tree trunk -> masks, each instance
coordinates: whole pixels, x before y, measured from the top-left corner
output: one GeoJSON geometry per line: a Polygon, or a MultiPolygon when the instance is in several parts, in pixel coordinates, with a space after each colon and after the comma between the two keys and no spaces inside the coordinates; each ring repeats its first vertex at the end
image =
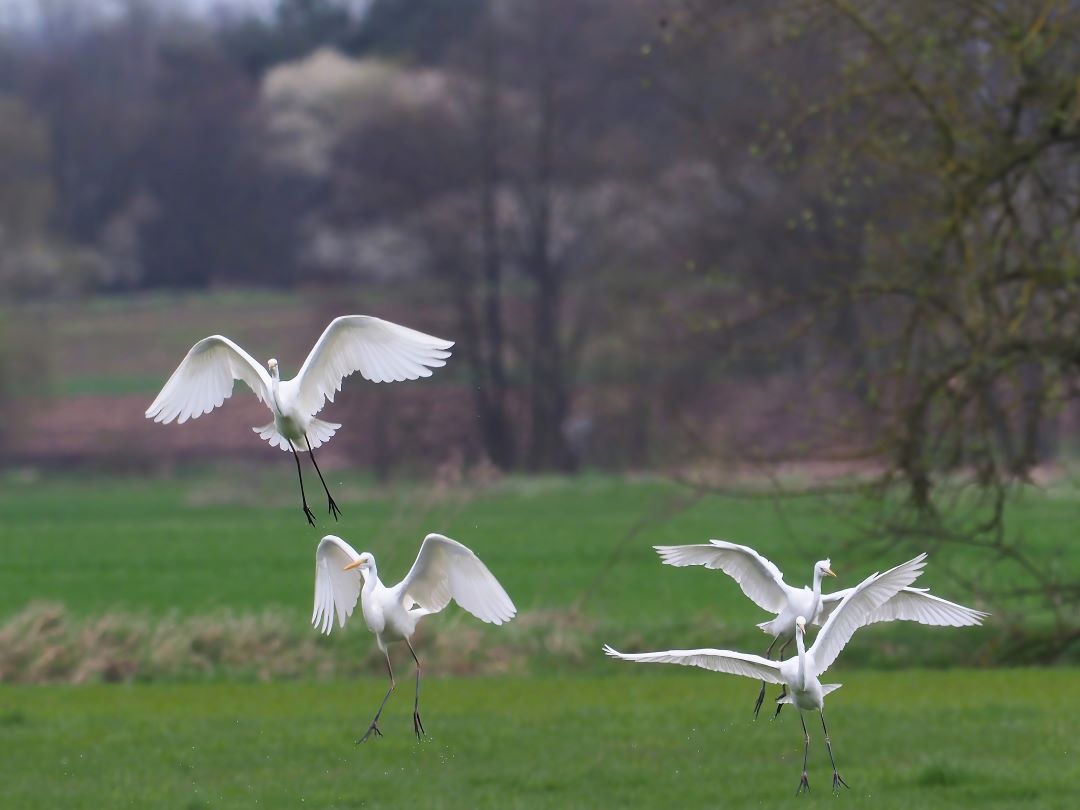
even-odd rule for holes
{"type": "Polygon", "coordinates": [[[483,367],[476,376],[476,401],[481,421],[481,435],[487,455],[495,465],[504,470],[514,468],[516,453],[507,413],[508,387],[505,366],[505,333],[502,317],[502,255],[498,229],[497,194],[501,179],[499,156],[500,141],[498,92],[500,79],[498,41],[489,13],[485,17],[485,28],[483,41],[484,79],[483,111],[481,118],[481,233],[483,256],[482,314],[484,334],[483,367]]]}
{"type": "Polygon", "coordinates": [[[561,267],[551,260],[551,213],[553,193],[553,148],[556,129],[553,66],[554,55],[551,26],[546,15],[540,13],[536,30],[540,53],[538,57],[537,106],[538,111],[532,184],[529,195],[530,227],[525,269],[534,284],[532,339],[530,363],[530,407],[531,427],[528,461],[529,469],[573,471],[576,461],[568,446],[563,429],[569,409],[563,347],[561,339],[562,291],[561,267]]]}

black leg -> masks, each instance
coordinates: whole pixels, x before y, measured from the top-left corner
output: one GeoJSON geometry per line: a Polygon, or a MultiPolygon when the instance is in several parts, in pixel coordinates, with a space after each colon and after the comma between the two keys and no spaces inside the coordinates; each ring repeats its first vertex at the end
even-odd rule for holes
{"type": "Polygon", "coordinates": [[[839,774],[836,767],[828,731],[825,723],[823,711],[822,710],[821,715],[822,724],[825,735],[825,740],[833,770],[833,793],[838,795],[840,786],[849,787],[839,774]]]}
{"type": "MultiPolygon", "coordinates": [[[[754,707],[754,718],[757,719],[765,695],[766,683],[765,681],[761,681],[760,689],[754,707]]],[[[765,658],[769,659],[774,646],[779,637],[775,635],[766,652],[765,658]]]]}
{"type": "Polygon", "coordinates": [[[786,685],[784,685],[780,694],[776,700],[776,709],[772,719],[775,720],[778,716],[782,708],[785,704],[781,702],[787,695],[786,689],[786,685]]]}
{"type": "Polygon", "coordinates": [[[805,722],[802,711],[799,712],[800,719],[804,733],[804,754],[803,767],[799,786],[796,793],[798,797],[804,790],[808,792],[810,791],[807,774],[807,761],[810,738],[805,726],[805,722]]]}
{"type": "Polygon", "coordinates": [[[294,446],[290,439],[289,446],[292,451],[297,468],[301,494],[302,498],[303,510],[310,525],[314,527],[316,524],[315,518],[308,506],[305,495],[300,462],[294,446]]]}
{"type": "Polygon", "coordinates": [[[390,660],[388,653],[384,650],[384,654],[386,657],[387,666],[391,684],[379,708],[365,733],[356,743],[358,745],[366,741],[373,732],[378,736],[383,736],[378,726],[378,721],[382,711],[386,704],[388,699],[396,686],[390,660]]]}
{"type": "MultiPolygon", "coordinates": [[[[781,693],[777,698],[776,709],[772,719],[776,720],[784,704],[780,702],[783,698],[787,696],[786,685],[783,685],[781,693]]],[[[778,660],[783,660],[783,654],[792,639],[790,637],[782,646],[779,652],[778,660]]]]}
{"type": "Polygon", "coordinates": [[[305,433],[304,437],[307,445],[310,457],[322,483],[328,499],[329,509],[336,522],[341,512],[341,511],[331,495],[319,468],[309,441],[305,433]]]}
{"type": "Polygon", "coordinates": [[[419,741],[425,733],[426,733],[421,720],[418,707],[421,673],[421,665],[410,641],[406,639],[407,644],[416,664],[416,688],[414,702],[414,710],[413,714],[414,730],[419,741]]]}

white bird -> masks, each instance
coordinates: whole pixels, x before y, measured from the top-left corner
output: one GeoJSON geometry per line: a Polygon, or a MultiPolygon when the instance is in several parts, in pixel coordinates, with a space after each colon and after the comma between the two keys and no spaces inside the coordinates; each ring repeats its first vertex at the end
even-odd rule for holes
{"type": "Polygon", "coordinates": [[[444,366],[454,343],[372,316],[352,315],[339,317],[331,321],[307,357],[295,379],[281,381],[277,359],[269,358],[266,370],[231,339],[216,334],[198,341],[189,351],[144,415],[166,425],[176,419],[180,424],[209,412],[231,396],[235,380],[242,380],[271,411],[274,421],[253,429],[263,440],[293,454],[298,471],[304,514],[313,527],[316,520],[307,505],[297,448],[309,453],[327,495],[330,512],[336,520],[340,512],[317,465],[313,451],[328,441],[342,425],[314,418],[328,401],[332,402],[345,377],[359,371],[364,378],[377,383],[409,380],[431,376],[431,369],[444,366]]]}
{"type": "Polygon", "coordinates": [[[626,660],[650,663],[671,663],[745,676],[784,685],[787,693],[777,701],[794,704],[799,710],[804,736],[804,756],[802,774],[796,795],[809,788],[806,769],[809,744],[809,738],[802,712],[806,710],[820,711],[828,751],[833,770],[833,792],[848,786],[838,773],[823,712],[824,696],[842,686],[838,684],[822,684],[819,679],[833,662],[858,628],[866,624],[867,618],[900,590],[915,581],[925,564],[925,553],[882,574],[873,574],[849,592],[830,616],[808,651],[804,642],[806,619],[799,615],[795,620],[796,657],[780,662],[756,655],[716,649],[678,650],[624,655],[605,644],[604,651],[610,656],[626,660]]]}
{"type": "Polygon", "coordinates": [[[326,535],[317,547],[313,626],[326,634],[331,633],[335,612],[340,627],[344,627],[359,598],[364,619],[385,657],[391,684],[366,732],[357,742],[362,744],[372,733],[382,736],[378,723],[381,713],[396,685],[387,646],[390,642],[405,641],[416,664],[416,688],[413,714],[414,730],[419,740],[424,731],[418,708],[421,666],[410,640],[421,617],[442,611],[452,599],[468,612],[484,622],[499,625],[509,621],[516,613],[516,608],[504,589],[480,559],[463,544],[439,534],[430,534],[425,537],[413,566],[401,582],[389,588],[380,581],[374,557],[368,552],[358,553],[345,541],[334,535],[326,535]]]}
{"type": "MultiPolygon", "coordinates": [[[[828,558],[814,564],[812,587],[795,588],[786,584],[778,567],[753,549],[745,546],[715,539],[706,544],[654,547],[665,564],[680,567],[699,565],[723,571],[736,580],[744,594],[764,610],[776,614],[776,618],[756,625],[773,638],[764,656],[769,658],[776,642],[784,638],[777,658],[782,658],[787,646],[795,635],[795,617],[804,616],[809,624],[822,625],[852,589],[847,589],[828,594],[820,593],[823,576],[835,576],[828,558]]],[[[927,589],[904,588],[866,617],[867,624],[885,621],[904,620],[937,626],[978,626],[987,613],[944,600],[929,593],[927,589]]],[[[756,719],[764,698],[765,685],[763,681],[753,710],[756,719]]]]}

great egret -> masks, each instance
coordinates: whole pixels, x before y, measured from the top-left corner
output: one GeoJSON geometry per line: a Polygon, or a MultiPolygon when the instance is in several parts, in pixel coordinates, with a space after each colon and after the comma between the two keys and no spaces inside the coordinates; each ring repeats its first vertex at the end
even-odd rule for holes
{"type": "MultiPolygon", "coordinates": [[[[777,658],[783,658],[784,651],[794,636],[796,616],[804,616],[809,624],[821,625],[852,589],[846,589],[827,594],[820,593],[823,576],[835,576],[828,558],[814,564],[812,587],[795,588],[786,584],[778,567],[752,548],[720,540],[710,540],[709,544],[654,547],[665,564],[679,567],[698,565],[721,570],[736,580],[745,595],[766,611],[776,614],[776,618],[756,625],[773,638],[764,656],[769,658],[776,642],[784,638],[777,658]]],[[[936,626],[977,626],[987,614],[934,596],[927,590],[905,587],[865,618],[867,624],[884,621],[905,620],[936,626]]],[[[754,709],[754,717],[758,716],[764,697],[765,685],[762,681],[754,709]]]]}
{"type": "Polygon", "coordinates": [[[842,686],[838,684],[822,684],[819,678],[835,660],[857,629],[867,623],[867,618],[899,591],[917,578],[925,564],[925,553],[882,574],[873,574],[849,592],[832,613],[808,651],[804,642],[806,619],[800,615],[794,620],[797,657],[778,662],[757,655],[716,649],[680,650],[634,654],[624,654],[605,644],[604,650],[607,655],[626,660],[650,663],[671,663],[745,676],[784,685],[787,693],[777,701],[794,704],[799,710],[804,736],[804,758],[800,782],[796,795],[809,788],[806,766],[810,739],[802,713],[806,710],[818,710],[821,714],[825,740],[833,770],[833,792],[838,792],[841,785],[848,787],[838,773],[823,712],[824,696],[842,686]]]}
{"type": "Polygon", "coordinates": [[[385,657],[391,684],[369,727],[357,743],[365,742],[372,733],[383,736],[377,724],[381,713],[396,685],[387,647],[393,641],[405,641],[416,664],[416,687],[413,716],[414,730],[419,740],[424,731],[418,708],[421,671],[421,664],[409,640],[422,617],[441,611],[452,599],[468,612],[485,622],[497,625],[507,622],[516,614],[516,608],[504,589],[480,559],[463,544],[439,534],[428,534],[411,569],[398,585],[387,587],[380,581],[374,557],[368,552],[358,553],[345,541],[334,535],[324,536],[317,549],[313,626],[326,634],[331,633],[335,611],[339,625],[343,628],[359,599],[364,619],[385,657]]]}
{"type": "Polygon", "coordinates": [[[306,501],[297,448],[308,451],[328,498],[328,509],[336,520],[340,513],[317,464],[313,450],[327,442],[342,425],[314,418],[328,400],[332,402],[344,379],[358,370],[364,378],[377,383],[409,380],[431,376],[431,369],[444,366],[454,343],[372,316],[352,315],[335,318],[321,335],[294,379],[281,381],[277,359],[269,358],[266,370],[231,339],[215,334],[195,343],[145,413],[146,417],[165,424],[177,419],[179,424],[211,411],[231,396],[235,380],[242,380],[271,411],[274,421],[253,431],[274,446],[293,453],[298,472],[304,515],[313,527],[316,521],[306,501]]]}

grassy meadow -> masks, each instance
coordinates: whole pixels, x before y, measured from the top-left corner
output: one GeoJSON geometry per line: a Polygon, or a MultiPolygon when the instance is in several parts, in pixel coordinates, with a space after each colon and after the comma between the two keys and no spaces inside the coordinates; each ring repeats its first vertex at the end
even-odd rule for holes
{"type": "MultiPolygon", "coordinates": [[[[763,651],[767,639],[752,626],[765,618],[721,573],[661,567],[650,545],[724,537],[756,546],[801,584],[815,559],[829,553],[845,587],[906,557],[876,548],[839,550],[858,506],[825,501],[711,498],[689,504],[682,489],[655,479],[509,479],[486,486],[375,486],[365,478],[334,473],[330,478],[345,512],[341,523],[307,527],[295,502],[291,467],[281,458],[278,467],[217,469],[161,478],[7,475],[0,490],[4,561],[0,569],[0,658],[23,645],[31,663],[12,662],[0,691],[0,781],[4,807],[428,807],[780,806],[793,800],[801,758],[801,728],[790,708],[776,722],[752,721],[753,682],[701,671],[611,662],[598,652],[601,640],[629,650],[661,646],[724,646],[763,651]],[[472,546],[502,581],[522,612],[505,628],[484,628],[454,607],[423,625],[419,649],[429,664],[421,706],[430,738],[418,744],[410,731],[411,670],[395,655],[400,684],[382,719],[385,738],[354,746],[386,688],[375,646],[359,623],[324,640],[309,629],[314,545],[327,530],[376,555],[384,578],[396,581],[408,568],[424,533],[439,530],[472,546]],[[80,637],[90,649],[117,644],[142,626],[150,659],[171,642],[170,631],[197,623],[203,635],[183,641],[212,664],[193,670],[133,662],[130,668],[77,671],[59,666],[80,637]],[[268,674],[213,655],[250,616],[266,617],[280,633],[249,654],[287,659],[295,647],[310,645],[310,657],[268,674]],[[71,628],[60,632],[42,603],[53,605],[71,628]],[[354,669],[323,665],[325,657],[356,664],[354,669]],[[45,686],[16,683],[31,671],[45,686]]],[[[827,717],[842,774],[852,787],[841,800],[874,807],[1070,807],[1080,772],[1071,722],[1080,709],[1075,669],[984,670],[959,668],[985,647],[993,629],[949,630],[909,626],[864,629],[826,678],[846,685],[829,700],[827,717]]],[[[1046,548],[1066,548],[1076,501],[1047,491],[1018,506],[1017,517],[1046,548]]],[[[817,717],[809,716],[811,803],[829,799],[829,769],[817,717]]],[[[922,582],[961,602],[969,596],[934,571],[933,560],[922,582]]]]}
{"type": "MultiPolygon", "coordinates": [[[[787,708],[776,722],[750,720],[754,683],[701,671],[612,665],[610,675],[561,677],[441,678],[426,682],[422,706],[430,738],[419,744],[410,730],[411,686],[405,679],[383,715],[384,738],[354,746],[384,688],[379,682],[149,685],[0,687],[0,766],[5,808],[341,808],[376,807],[443,808],[790,807],[801,766],[802,736],[796,715],[787,708]]],[[[1075,671],[849,672],[846,686],[829,698],[827,716],[839,767],[851,789],[835,801],[829,792],[830,772],[817,718],[810,715],[810,805],[828,801],[873,808],[1073,807],[1080,769],[1075,749],[1075,671]]]]}

